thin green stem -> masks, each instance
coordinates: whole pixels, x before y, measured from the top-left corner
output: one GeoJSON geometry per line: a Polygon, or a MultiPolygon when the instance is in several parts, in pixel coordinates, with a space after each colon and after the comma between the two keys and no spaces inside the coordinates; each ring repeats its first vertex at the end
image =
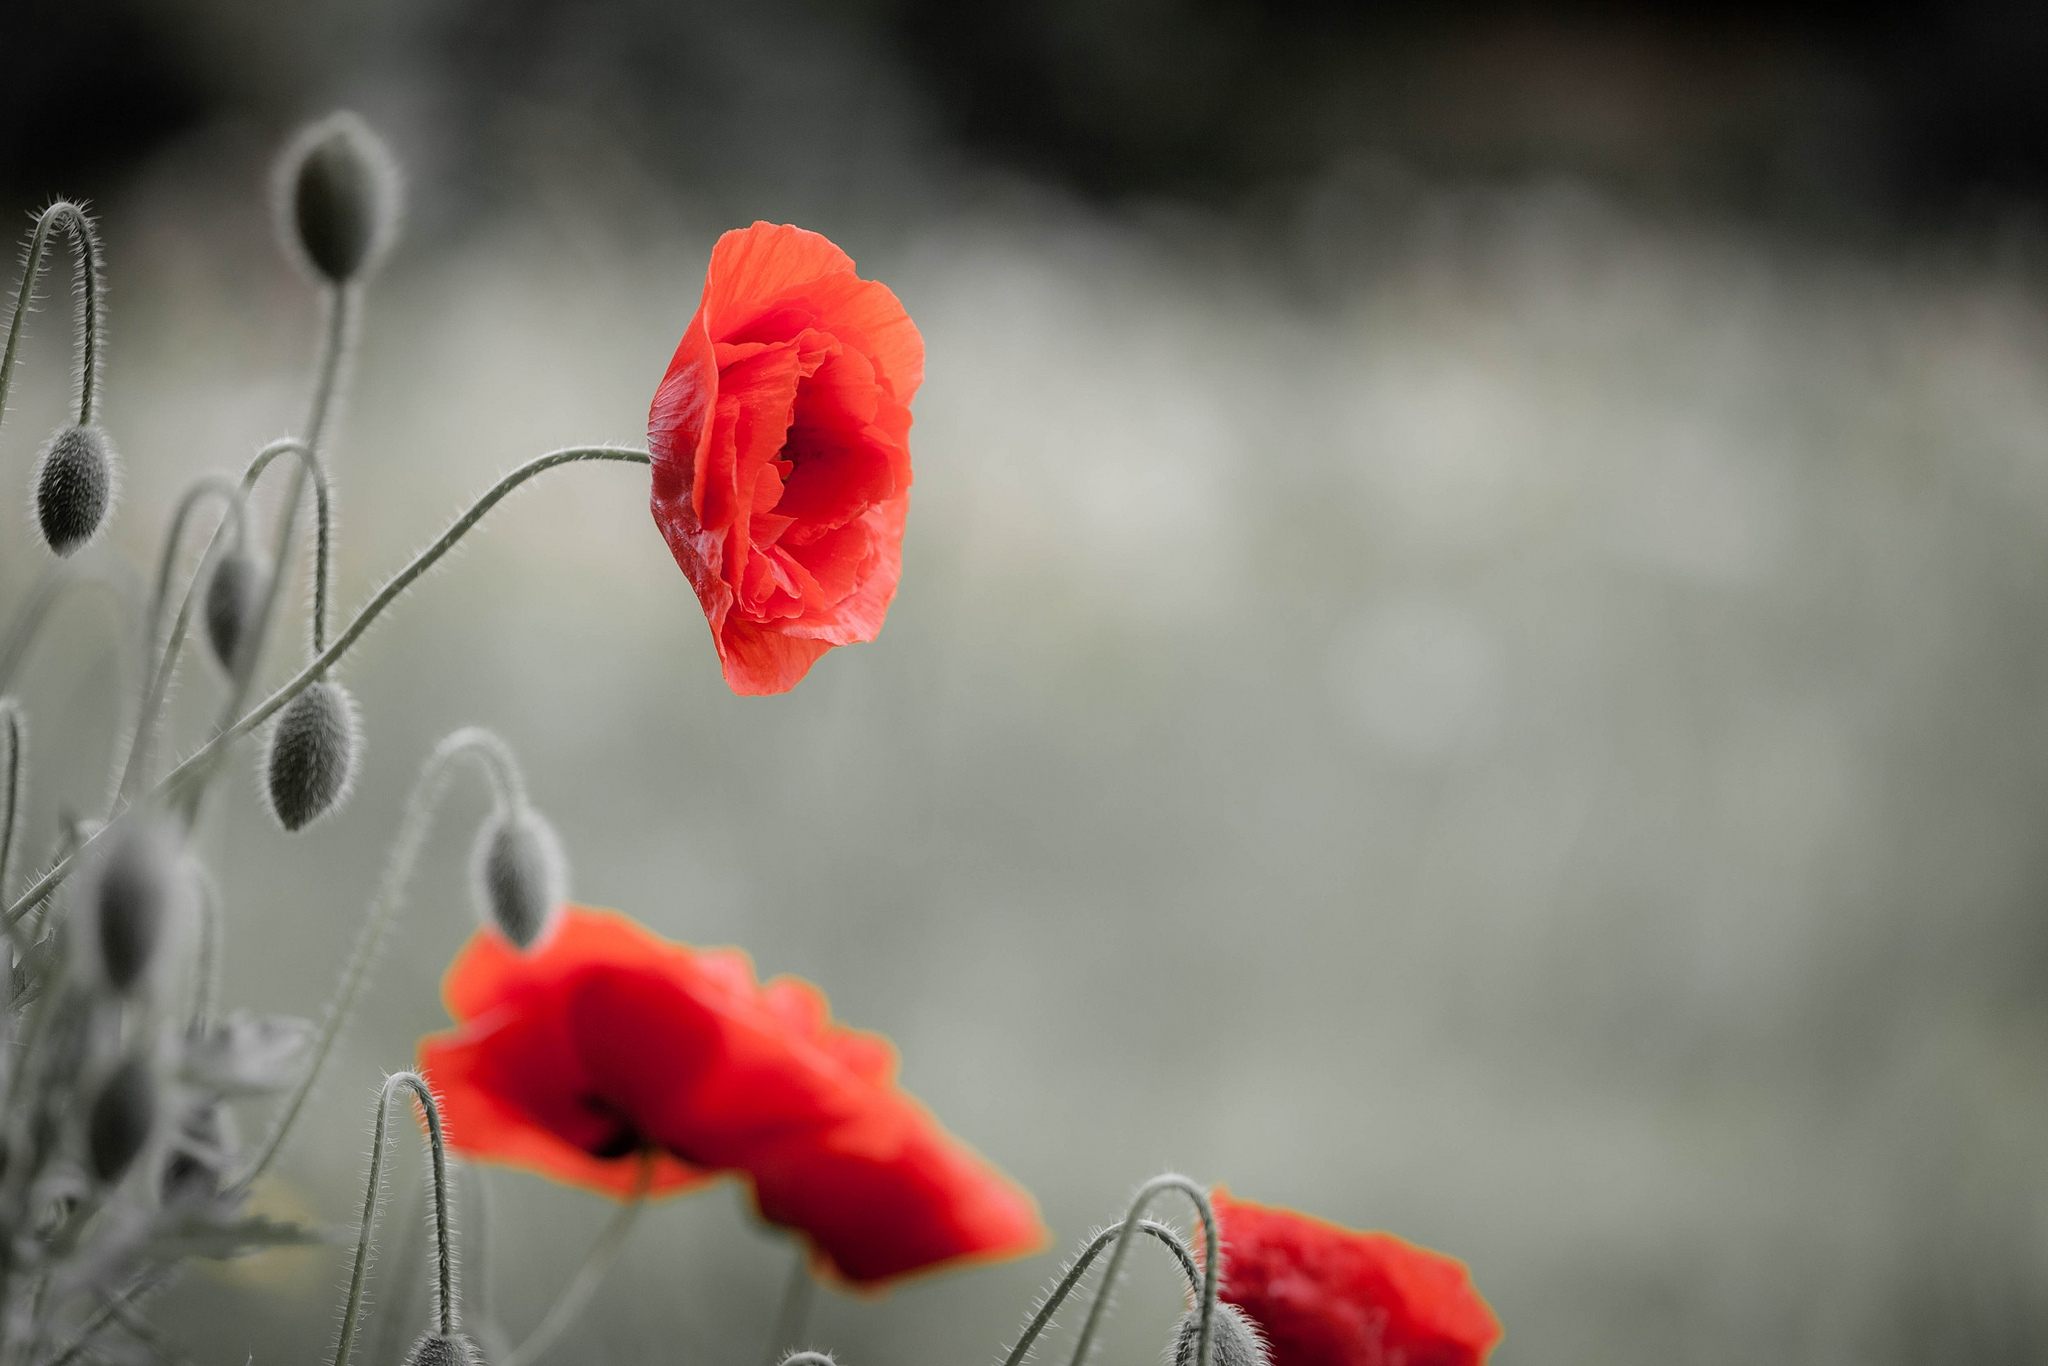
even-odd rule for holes
{"type": "Polygon", "coordinates": [[[435,1200],[435,1232],[438,1258],[437,1267],[438,1319],[442,1336],[453,1335],[455,1325],[452,1246],[447,1195],[446,1156],[438,1109],[430,1088],[416,1072],[398,1072],[387,1077],[380,1088],[374,1121],[371,1159],[355,1256],[334,1357],[334,1366],[348,1366],[361,1311],[363,1290],[381,1201],[390,1103],[399,1090],[411,1090],[425,1118],[435,1200]]]}
{"type": "MultiPolygon", "coordinates": [[[[216,763],[227,746],[262,723],[320,677],[351,648],[374,621],[421,576],[440,560],[489,510],[525,481],[554,467],[583,460],[647,464],[651,458],[643,451],[619,447],[581,447],[555,451],[529,462],[506,475],[444,533],[395,576],[367,604],[329,645],[297,674],[239,720],[222,729],[149,791],[151,799],[185,787],[216,763]]],[[[11,925],[66,878],[80,856],[98,837],[97,833],[70,856],[48,870],[6,910],[4,923],[11,925]]]]}
{"type": "Polygon", "coordinates": [[[805,1331],[815,1296],[816,1282],[810,1273],[808,1250],[799,1241],[795,1246],[792,1267],[779,1304],[769,1343],[763,1357],[763,1366],[777,1366],[778,1353],[791,1349],[805,1331]]]}
{"type": "MultiPolygon", "coordinates": [[[[1017,1342],[1007,1355],[1003,1366],[1020,1366],[1037,1339],[1103,1249],[1127,1227],[1121,1222],[1103,1229],[1092,1238],[1041,1304],[1017,1342]]],[[[1138,1221],[1139,1229],[1165,1244],[1174,1252],[1188,1282],[1191,1294],[1200,1295],[1201,1276],[1187,1247],[1170,1227],[1149,1219],[1142,1219],[1138,1221]]]]}
{"type": "Polygon", "coordinates": [[[85,1322],[62,1351],[43,1362],[40,1366],[68,1366],[88,1351],[93,1338],[117,1318],[122,1311],[152,1293],[168,1280],[171,1273],[167,1270],[142,1278],[117,1295],[104,1297],[100,1306],[85,1322]]]}
{"type": "Polygon", "coordinates": [[[314,483],[316,499],[315,599],[311,626],[314,654],[325,648],[329,609],[329,589],[332,561],[331,483],[324,463],[311,445],[302,441],[287,439],[267,445],[252,461],[243,478],[242,489],[245,497],[269,465],[280,456],[290,454],[298,456],[300,479],[310,477],[314,483]]]}
{"type": "Polygon", "coordinates": [[[501,1366],[530,1366],[584,1310],[620,1251],[643,1206],[653,1167],[653,1151],[642,1152],[632,1193],[595,1240],[565,1288],[532,1333],[506,1356],[501,1366]]]}
{"type": "Polygon", "coordinates": [[[31,309],[51,231],[61,227],[71,241],[77,261],[77,286],[80,300],[78,334],[78,423],[90,424],[96,416],[102,316],[100,285],[103,263],[100,243],[94,225],[81,206],[61,199],[41,212],[30,236],[22,278],[0,361],[0,418],[4,412],[26,317],[31,309]]]}
{"type": "Polygon", "coordinates": [[[194,1032],[210,1028],[217,1016],[224,957],[224,919],[218,887],[211,874],[195,864],[200,896],[200,939],[197,955],[197,980],[189,1025],[194,1032]]]}
{"type": "Polygon", "coordinates": [[[153,652],[161,635],[163,609],[168,595],[170,577],[190,517],[207,498],[218,498],[227,509],[222,516],[232,520],[234,527],[234,549],[241,549],[247,534],[247,512],[242,490],[230,476],[213,473],[200,476],[187,486],[176,507],[167,531],[156,574],[146,624],[149,634],[147,643],[153,652]]]}
{"type": "Polygon", "coordinates": [[[13,698],[0,698],[0,736],[4,736],[6,755],[5,771],[0,771],[0,900],[4,900],[10,879],[12,856],[21,819],[25,769],[25,723],[18,703],[13,698]]]}
{"type": "Polygon", "coordinates": [[[502,740],[487,730],[469,726],[445,736],[423,763],[406,803],[382,878],[365,914],[364,923],[327,1006],[300,1081],[276,1115],[261,1150],[237,1184],[244,1187],[270,1165],[303,1108],[327,1058],[349,1018],[368,973],[379,954],[402,902],[457,759],[475,758],[491,782],[495,799],[503,803],[518,773],[502,740]]]}
{"type": "Polygon", "coordinates": [[[0,694],[8,690],[20,666],[54,605],[72,585],[90,585],[106,589],[124,610],[133,611],[136,587],[116,563],[96,558],[84,567],[74,560],[60,561],[46,568],[26,602],[10,624],[6,637],[0,643],[0,694]]]}
{"type": "MultiPolygon", "coordinates": [[[[231,680],[215,726],[216,735],[226,732],[243,711],[260,670],[262,657],[279,609],[296,539],[298,514],[310,475],[308,461],[296,466],[280,505],[271,558],[272,572],[250,630],[248,643],[231,680]]],[[[316,455],[323,448],[355,333],[361,294],[350,286],[328,286],[323,293],[326,321],[303,437],[303,449],[316,455]]],[[[198,808],[217,769],[209,767],[182,796],[179,803],[188,827],[196,821],[198,808]]]]}
{"type": "Polygon", "coordinates": [[[1218,1234],[1206,1191],[1188,1177],[1170,1173],[1156,1177],[1141,1186],[1131,1204],[1077,1340],[1069,1366],[1083,1366],[1102,1321],[1133,1237],[1147,1206],[1158,1196],[1172,1189],[1185,1193],[1195,1206],[1203,1225],[1206,1246],[1202,1286],[1198,1301],[1200,1321],[1196,1366],[1210,1366],[1219,1267],[1218,1234]]]}

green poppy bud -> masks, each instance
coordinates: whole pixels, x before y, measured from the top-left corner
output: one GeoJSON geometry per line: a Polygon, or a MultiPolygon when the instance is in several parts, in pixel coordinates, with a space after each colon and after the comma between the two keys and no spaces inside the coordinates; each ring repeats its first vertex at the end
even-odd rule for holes
{"type": "MultiPolygon", "coordinates": [[[[1263,1338],[1255,1326],[1234,1305],[1218,1302],[1211,1323],[1211,1366],[1268,1366],[1268,1354],[1263,1338]]],[[[1199,1366],[1200,1311],[1196,1308],[1188,1311],[1178,1328],[1172,1354],[1174,1366],[1199,1366]]]]}
{"type": "Polygon", "coordinates": [[[445,1335],[429,1332],[417,1339],[406,1360],[406,1366],[485,1366],[483,1355],[473,1341],[464,1334],[445,1335]]]}
{"type": "Polygon", "coordinates": [[[273,814],[286,831],[298,831],[335,808],[345,798],[354,773],[358,737],[354,701],[340,685],[324,680],[311,684],[281,710],[272,729],[265,761],[266,790],[273,814]]]}
{"type": "Polygon", "coordinates": [[[96,426],[70,425],[59,429],[40,451],[35,479],[36,514],[46,543],[60,556],[67,556],[86,545],[99,531],[113,502],[117,487],[117,470],[112,446],[104,431],[96,426]]]}
{"type": "Polygon", "coordinates": [[[216,562],[207,586],[204,605],[206,635],[211,651],[223,669],[233,676],[241,663],[241,653],[253,636],[253,628],[267,588],[267,571],[255,555],[240,550],[226,553],[216,562]]]}
{"type": "Polygon", "coordinates": [[[543,936],[567,896],[567,869],[560,843],[550,823],[530,809],[502,812],[480,831],[472,860],[472,893],[480,918],[495,926],[518,947],[527,948],[543,936]]]}
{"type": "Polygon", "coordinates": [[[88,1119],[87,1146],[88,1166],[97,1180],[109,1186],[119,1181],[146,1146],[154,1129],[158,1104],[158,1084],[151,1065],[142,1057],[129,1057],[104,1082],[95,1098],[88,1119]]]}
{"type": "Polygon", "coordinates": [[[79,941],[93,956],[98,978],[118,993],[128,994],[144,979],[169,931],[182,921],[194,889],[184,850],[170,827],[160,821],[132,820],[112,833],[113,844],[88,887],[88,912],[79,941]]]}
{"type": "Polygon", "coordinates": [[[340,111],[302,129],[280,159],[278,173],[280,225],[289,248],[313,274],[338,286],[366,276],[376,265],[395,237],[401,197],[398,172],[384,143],[357,114],[340,111]]]}

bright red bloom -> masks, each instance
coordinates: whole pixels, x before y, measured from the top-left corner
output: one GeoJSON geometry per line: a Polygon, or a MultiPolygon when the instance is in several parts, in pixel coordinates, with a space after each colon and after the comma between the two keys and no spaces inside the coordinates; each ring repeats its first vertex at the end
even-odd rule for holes
{"type": "Polygon", "coordinates": [[[706,612],[728,685],[742,695],[791,689],[828,648],[875,638],[898,583],[911,474],[908,408],[924,374],[922,336],[888,287],[856,277],[852,260],[824,237],[795,227],[758,223],[723,235],[712,252],[704,294],[652,402],[649,420],[653,516],[706,612]]]}
{"type": "Polygon", "coordinates": [[[652,1155],[651,1193],[676,1192],[728,1171],[749,1179],[762,1217],[806,1234],[817,1256],[849,1282],[870,1283],[950,1262],[1022,1254],[1042,1247],[1046,1234],[1030,1198],[943,1128],[895,1082],[896,1053],[885,1037],[833,1024],[825,997],[808,982],[786,976],[758,985],[746,955],[735,949],[698,950],[658,937],[620,914],[571,906],[550,935],[523,954],[493,928],[477,930],[443,979],[443,996],[459,1027],[421,1041],[421,1064],[440,1094],[448,1141],[458,1150],[620,1196],[632,1190],[643,1155],[652,1155]]]}
{"type": "Polygon", "coordinates": [[[1354,1231],[1286,1209],[1233,1200],[1220,1185],[1211,1194],[1223,1251],[1220,1296],[1254,1320],[1267,1339],[1273,1366],[1479,1366],[1502,1335],[1500,1325],[1472,1284],[1464,1263],[1386,1233],[1354,1231]]]}

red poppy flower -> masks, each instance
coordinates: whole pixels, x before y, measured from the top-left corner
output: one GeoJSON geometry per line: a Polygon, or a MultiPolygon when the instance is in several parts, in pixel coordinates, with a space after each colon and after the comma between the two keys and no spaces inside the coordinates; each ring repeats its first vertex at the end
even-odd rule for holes
{"type": "Polygon", "coordinates": [[[742,695],[791,689],[828,648],[875,638],[897,586],[911,475],[908,408],[924,374],[922,336],[888,287],[856,277],[852,260],[824,237],[795,227],[758,223],[723,235],[712,252],[704,294],[652,402],[649,420],[653,516],[706,612],[728,685],[742,695]]]}
{"type": "Polygon", "coordinates": [[[724,1172],[749,1179],[762,1217],[805,1234],[818,1257],[849,1282],[870,1283],[945,1263],[1025,1253],[1041,1246],[1046,1236],[1030,1198],[950,1134],[895,1082],[896,1054],[886,1038],[832,1023],[825,997],[811,984],[786,976],[758,985],[748,958],[737,949],[699,950],[658,937],[620,914],[571,906],[548,938],[523,953],[492,928],[474,933],[443,979],[443,996],[459,1027],[421,1041],[421,1064],[441,1095],[447,1138],[455,1149],[619,1196],[633,1189],[642,1157],[651,1157],[650,1193],[677,1192],[724,1172]]]}
{"type": "Polygon", "coordinates": [[[1254,1320],[1267,1339],[1273,1366],[1478,1366],[1501,1336],[1501,1328],[1460,1261],[1382,1232],[1357,1232],[1286,1209],[1233,1200],[1220,1185],[1211,1194],[1223,1250],[1220,1296],[1254,1320]]]}

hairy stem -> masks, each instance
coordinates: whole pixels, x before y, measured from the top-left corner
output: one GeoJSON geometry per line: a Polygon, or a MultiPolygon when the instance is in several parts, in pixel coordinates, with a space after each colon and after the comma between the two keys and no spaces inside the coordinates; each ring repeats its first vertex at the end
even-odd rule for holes
{"type": "Polygon", "coordinates": [[[1219,1271],[1218,1236],[1206,1191],[1188,1177],[1169,1173],[1144,1183],[1134,1197],[1077,1340],[1069,1366],[1083,1366],[1107,1308],[1134,1233],[1147,1206],[1158,1196],[1170,1190],[1182,1191],[1194,1204],[1203,1225],[1205,1244],[1202,1287],[1198,1298],[1200,1321],[1196,1366],[1210,1366],[1213,1327],[1219,1271]]]}
{"type": "Polygon", "coordinates": [[[258,1154],[236,1185],[244,1186],[261,1174],[275,1157],[306,1102],[326,1060],[350,1016],[367,974],[381,951],[391,925],[401,905],[457,759],[475,758],[491,781],[494,797],[502,803],[510,791],[519,791],[516,767],[504,742],[487,730],[470,726],[452,733],[439,743],[424,762],[407,799],[382,878],[367,909],[363,926],[326,1007],[301,1080],[277,1114],[258,1154]]]}
{"type": "Polygon", "coordinates": [[[425,1119],[435,1201],[438,1319],[442,1336],[454,1333],[453,1261],[448,1207],[445,1146],[436,1102],[424,1079],[414,1072],[398,1072],[386,1078],[379,1092],[374,1122],[371,1159],[356,1250],[334,1358],[334,1366],[347,1366],[360,1316],[363,1291],[381,1200],[390,1103],[399,1090],[411,1090],[425,1119]]]}
{"type": "Polygon", "coordinates": [[[633,1191],[593,1243],[563,1291],[531,1334],[506,1356],[501,1366],[530,1366],[583,1311],[619,1253],[644,1204],[653,1165],[652,1149],[642,1152],[633,1191]]]}
{"type": "MultiPolygon", "coordinates": [[[[320,677],[351,648],[372,623],[423,574],[439,561],[491,508],[528,479],[560,465],[582,461],[600,461],[648,464],[649,457],[645,451],[619,447],[581,447],[555,451],[529,462],[506,475],[444,533],[395,576],[366,605],[341,633],[295,676],[235,723],[221,730],[150,790],[149,798],[184,789],[214,764],[227,746],[262,723],[320,677]]],[[[48,870],[7,909],[4,923],[12,924],[63,881],[76,864],[78,857],[98,839],[97,833],[66,858],[48,870]]]]}
{"type": "Polygon", "coordinates": [[[25,779],[25,723],[18,703],[10,698],[0,698],[0,738],[5,744],[5,767],[0,772],[0,900],[4,900],[10,879],[12,855],[22,814],[21,808],[25,779]]]}
{"type": "Polygon", "coordinates": [[[0,361],[0,418],[3,416],[26,317],[32,306],[51,232],[61,227],[71,241],[77,262],[77,286],[79,297],[77,381],[79,424],[91,424],[97,412],[102,316],[101,288],[102,252],[96,230],[81,206],[61,199],[42,211],[30,235],[22,278],[0,361]]]}
{"type": "Polygon", "coordinates": [[[225,509],[223,517],[232,521],[234,529],[233,548],[241,548],[247,536],[247,512],[242,490],[230,476],[214,473],[200,476],[187,486],[174,510],[160,555],[149,608],[145,621],[150,649],[154,651],[161,637],[163,607],[168,596],[170,576],[190,518],[200,504],[210,498],[221,500],[225,509]]]}
{"type": "Polygon", "coordinates": [[[808,1250],[800,1242],[795,1245],[795,1254],[779,1305],[768,1345],[763,1355],[763,1366],[776,1366],[779,1353],[792,1349],[795,1343],[805,1332],[815,1295],[816,1283],[810,1272],[808,1250]]]}
{"type": "MultiPolygon", "coordinates": [[[[1127,1223],[1118,1223],[1103,1229],[1088,1243],[1041,1305],[1006,1357],[1003,1366],[1020,1366],[1037,1339],[1103,1249],[1127,1228],[1127,1223]]],[[[1201,1275],[1184,1243],[1170,1227],[1149,1219],[1141,1219],[1136,1222],[1139,1229],[1165,1244],[1173,1251],[1181,1265],[1192,1295],[1201,1294],[1201,1275]]]]}

